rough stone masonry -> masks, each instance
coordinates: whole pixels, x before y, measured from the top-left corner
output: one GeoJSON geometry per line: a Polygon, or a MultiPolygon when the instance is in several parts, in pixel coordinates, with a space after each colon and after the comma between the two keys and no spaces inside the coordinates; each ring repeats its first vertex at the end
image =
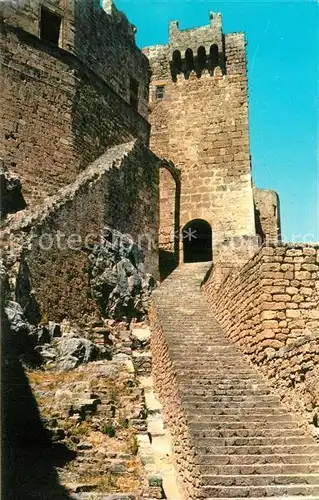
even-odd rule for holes
{"type": "Polygon", "coordinates": [[[245,34],[237,33],[224,34],[221,14],[210,13],[208,26],[183,30],[176,21],[170,24],[168,44],[139,49],[135,42],[136,29],[110,0],[25,0],[22,4],[1,2],[1,142],[2,246],[11,287],[9,299],[18,303],[36,330],[53,320],[70,322],[90,332],[112,318],[134,322],[147,314],[149,294],[156,280],[163,279],[185,261],[155,294],[150,316],[153,330],[153,372],[166,416],[166,423],[174,439],[175,461],[186,500],[201,498],[286,495],[319,498],[317,447],[313,440],[318,434],[318,310],[318,244],[280,244],[280,202],[276,192],[253,187],[248,120],[248,83],[245,34]],[[132,242],[134,251],[110,252],[101,246],[100,237],[106,229],[132,242]],[[208,272],[203,290],[215,318],[209,318],[210,313],[198,286],[208,272]],[[302,433],[310,425],[314,438],[302,433]],[[206,263],[197,267],[198,261],[212,261],[212,267],[206,263]]]}

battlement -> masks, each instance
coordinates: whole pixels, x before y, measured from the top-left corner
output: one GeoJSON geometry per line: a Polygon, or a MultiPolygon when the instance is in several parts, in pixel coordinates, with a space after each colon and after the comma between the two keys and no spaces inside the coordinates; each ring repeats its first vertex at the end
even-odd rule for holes
{"type": "Polygon", "coordinates": [[[182,53],[189,49],[196,53],[200,47],[203,47],[208,54],[212,45],[217,45],[220,52],[223,50],[223,46],[222,19],[222,15],[219,13],[214,13],[210,12],[210,24],[205,26],[187,29],[180,29],[178,20],[171,22],[169,28],[169,43],[171,54],[173,56],[174,51],[178,49],[182,53]]]}
{"type": "Polygon", "coordinates": [[[171,72],[174,80],[179,72],[186,74],[194,69],[199,76],[203,69],[207,68],[213,74],[216,67],[220,67],[223,72],[225,67],[224,60],[224,49],[222,27],[222,17],[220,13],[214,13],[210,12],[210,24],[205,26],[180,30],[178,21],[171,22],[169,28],[169,51],[171,67],[171,72]]]}
{"type": "Polygon", "coordinates": [[[223,34],[222,14],[209,12],[210,24],[200,27],[181,29],[178,21],[172,21],[169,26],[169,39],[167,45],[145,47],[144,52],[149,59],[152,71],[152,81],[177,80],[178,76],[184,76],[187,80],[193,72],[200,78],[204,72],[212,76],[233,75],[246,76],[246,42],[244,33],[237,33],[223,34]]]}

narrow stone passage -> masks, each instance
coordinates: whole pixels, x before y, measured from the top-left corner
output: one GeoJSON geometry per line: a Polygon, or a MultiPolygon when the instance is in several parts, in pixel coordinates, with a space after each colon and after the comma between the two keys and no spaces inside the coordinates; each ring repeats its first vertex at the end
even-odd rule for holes
{"type": "MultiPolygon", "coordinates": [[[[247,497],[256,499],[265,497],[315,500],[319,498],[319,446],[311,436],[306,435],[292,415],[281,405],[279,396],[272,392],[256,369],[250,365],[227,337],[211,313],[200,288],[203,279],[209,268],[209,263],[183,264],[171,274],[153,295],[154,304],[153,323],[153,361],[158,352],[158,345],[163,342],[171,362],[178,395],[177,405],[181,405],[181,413],[187,424],[188,439],[195,458],[195,469],[189,468],[198,487],[192,498],[217,498],[230,499],[247,497]],[[157,341],[160,336],[164,341],[157,341]]],[[[169,392],[160,364],[154,361],[154,373],[157,388],[167,415],[174,413],[168,406],[172,405],[172,398],[166,397],[169,392]]],[[[183,441],[183,436],[179,439],[179,420],[172,417],[166,419],[176,443],[183,441]]],[[[185,483],[185,476],[180,481],[185,483]]],[[[192,491],[186,486],[185,491],[192,491]]]]}

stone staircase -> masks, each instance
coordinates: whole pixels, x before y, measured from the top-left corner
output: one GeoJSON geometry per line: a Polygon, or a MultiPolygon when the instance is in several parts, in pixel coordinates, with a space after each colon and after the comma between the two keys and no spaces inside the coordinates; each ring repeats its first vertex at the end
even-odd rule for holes
{"type": "Polygon", "coordinates": [[[201,498],[211,499],[215,498],[232,499],[247,497],[254,499],[269,497],[273,499],[310,500],[319,499],[319,445],[299,427],[297,421],[281,404],[279,397],[273,393],[255,368],[251,366],[228,338],[211,314],[199,287],[209,267],[209,263],[183,264],[170,275],[153,295],[157,315],[165,338],[177,381],[182,405],[187,422],[190,439],[194,446],[196,462],[200,478],[201,498]]]}

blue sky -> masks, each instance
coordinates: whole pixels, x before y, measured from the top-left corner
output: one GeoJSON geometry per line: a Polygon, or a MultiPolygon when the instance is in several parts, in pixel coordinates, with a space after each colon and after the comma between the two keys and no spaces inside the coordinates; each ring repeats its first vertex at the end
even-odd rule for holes
{"type": "Polygon", "coordinates": [[[168,24],[170,20],[179,20],[181,29],[209,24],[209,11],[222,12],[224,32],[245,31],[248,42],[249,92],[250,98],[250,132],[254,182],[260,187],[274,189],[279,193],[281,201],[282,231],[285,240],[304,241],[319,241],[319,175],[318,144],[319,48],[319,3],[312,0],[306,1],[293,0],[280,2],[235,0],[231,2],[198,0],[117,0],[116,5],[127,14],[130,21],[138,27],[137,42],[139,46],[168,43],[168,24]]]}

